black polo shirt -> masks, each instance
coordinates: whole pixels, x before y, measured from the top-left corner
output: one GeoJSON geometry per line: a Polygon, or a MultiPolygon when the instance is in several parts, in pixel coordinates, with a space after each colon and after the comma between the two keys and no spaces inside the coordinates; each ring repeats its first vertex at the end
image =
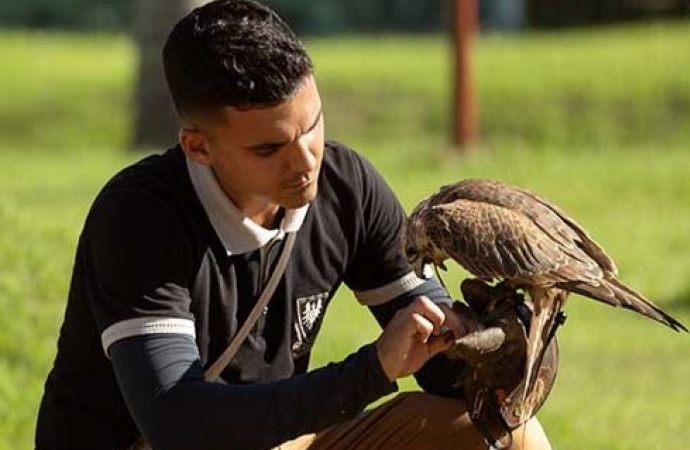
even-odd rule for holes
{"type": "MultiPolygon", "coordinates": [[[[179,147],[146,158],[119,173],[100,192],[89,213],[78,246],[68,300],[54,366],[47,380],[37,428],[37,442],[46,448],[120,448],[138,433],[121,396],[108,355],[109,346],[121,339],[145,334],[172,333],[193,336],[205,367],[215,361],[246,318],[280,250],[286,232],[298,235],[284,276],[265,312],[221,377],[229,384],[254,384],[289,378],[306,372],[311,349],[331,299],[342,282],[348,285],[363,305],[380,305],[423,284],[412,272],[399,251],[398,235],[405,214],[391,190],[373,167],[357,153],[337,143],[328,142],[325,149],[317,197],[302,209],[285,211],[279,230],[265,230],[243,216],[223,194],[210,170],[187,159],[179,147]]],[[[370,387],[353,385],[353,389],[370,389],[374,398],[389,392],[380,379],[370,387]]]]}

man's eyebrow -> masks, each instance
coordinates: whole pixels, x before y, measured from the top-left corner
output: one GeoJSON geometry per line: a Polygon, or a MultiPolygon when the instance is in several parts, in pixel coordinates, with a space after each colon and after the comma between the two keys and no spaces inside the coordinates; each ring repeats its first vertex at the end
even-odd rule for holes
{"type": "MultiPolygon", "coordinates": [[[[245,147],[250,150],[260,150],[270,148],[277,148],[282,146],[288,143],[288,141],[269,141],[245,147]]],[[[323,108],[321,107],[318,112],[313,123],[309,127],[304,133],[306,134],[314,130],[319,123],[323,114],[323,108]]]]}
{"type": "Polygon", "coordinates": [[[286,141],[277,142],[268,141],[267,142],[263,142],[258,144],[252,145],[245,147],[246,149],[251,150],[263,150],[271,148],[277,148],[282,146],[286,144],[288,142],[286,141]]]}
{"type": "Polygon", "coordinates": [[[305,134],[313,130],[317,126],[320,121],[323,114],[323,107],[320,107],[320,108],[316,116],[314,121],[310,127],[306,130],[305,134]]]}

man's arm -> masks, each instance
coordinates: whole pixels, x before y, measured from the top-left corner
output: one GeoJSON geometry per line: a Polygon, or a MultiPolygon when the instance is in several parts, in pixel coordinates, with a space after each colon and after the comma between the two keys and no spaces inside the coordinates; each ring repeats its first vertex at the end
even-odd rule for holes
{"type": "Polygon", "coordinates": [[[208,450],[234,448],[267,448],[306,433],[313,432],[355,416],[370,403],[396,389],[394,380],[419,371],[430,359],[448,349],[453,339],[441,330],[449,317],[440,306],[421,296],[402,296],[393,302],[399,307],[395,310],[390,304],[374,307],[380,319],[387,322],[375,344],[365,346],[344,360],[296,377],[270,383],[251,385],[231,385],[205,382],[199,355],[193,336],[178,334],[161,334],[143,335],[119,340],[110,346],[110,353],[120,388],[136,422],[147,438],[158,449],[168,450],[202,448],[208,450]]]}
{"type": "Polygon", "coordinates": [[[172,334],[153,334],[124,339],[116,342],[109,348],[120,389],[137,424],[154,448],[168,450],[201,448],[205,450],[236,448],[268,448],[305,433],[317,431],[337,422],[354,417],[371,402],[396,389],[380,365],[375,346],[365,346],[342,362],[330,365],[303,375],[271,383],[254,385],[232,385],[205,382],[196,344],[191,336],[172,334]]]}

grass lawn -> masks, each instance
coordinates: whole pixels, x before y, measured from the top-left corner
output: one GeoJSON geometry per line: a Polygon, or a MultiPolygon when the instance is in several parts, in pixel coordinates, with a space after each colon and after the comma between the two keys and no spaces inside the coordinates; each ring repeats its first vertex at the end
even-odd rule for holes
{"type": "MultiPolygon", "coordinates": [[[[306,42],[314,56],[326,112],[327,134],[356,146],[380,168],[408,209],[442,184],[467,177],[496,177],[533,189],[557,203],[578,219],[618,262],[622,279],[639,289],[686,324],[690,324],[690,79],[690,44],[686,23],[615,29],[600,29],[558,34],[528,34],[517,37],[485,36],[477,43],[476,66],[482,122],[482,143],[464,155],[447,145],[449,74],[445,39],[400,37],[331,39],[306,42]]],[[[123,150],[128,142],[134,56],[129,39],[116,36],[85,36],[0,33],[0,58],[7,62],[0,74],[0,371],[0,450],[32,449],[34,419],[44,379],[54,355],[76,242],[84,216],[96,191],[114,171],[140,156],[123,150]]],[[[641,450],[683,448],[690,433],[690,339],[633,314],[574,296],[566,308],[570,318],[560,333],[561,363],[557,383],[540,417],[556,449],[641,450]]],[[[332,306],[314,355],[313,366],[336,360],[377,337],[376,326],[344,288],[332,306]]],[[[464,274],[454,266],[444,278],[453,290],[464,274]]],[[[403,389],[415,389],[413,381],[405,380],[403,389]]]]}

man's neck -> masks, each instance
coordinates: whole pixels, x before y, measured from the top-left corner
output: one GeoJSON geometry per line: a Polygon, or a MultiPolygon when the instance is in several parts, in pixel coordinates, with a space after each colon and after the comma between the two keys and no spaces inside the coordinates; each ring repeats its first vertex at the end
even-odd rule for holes
{"type": "Polygon", "coordinates": [[[274,229],[278,228],[285,214],[285,209],[277,205],[268,207],[262,211],[256,214],[248,215],[248,216],[252,221],[266,229],[274,229]]]}

